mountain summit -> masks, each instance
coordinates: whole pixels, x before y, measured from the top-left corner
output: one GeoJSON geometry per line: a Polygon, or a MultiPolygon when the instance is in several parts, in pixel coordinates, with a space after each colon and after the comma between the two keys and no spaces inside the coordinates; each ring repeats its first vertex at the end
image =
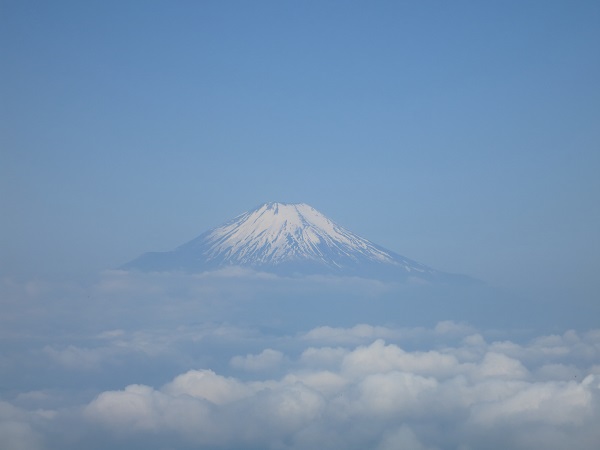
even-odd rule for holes
{"type": "Polygon", "coordinates": [[[383,248],[341,227],[307,204],[267,203],[239,216],[221,226],[210,230],[170,252],[157,252],[147,253],[126,264],[121,268],[148,271],[180,271],[195,272],[218,269],[229,266],[238,266],[285,275],[320,274],[333,274],[351,276],[362,276],[367,278],[404,280],[408,278],[430,281],[456,277],[435,270],[383,248]]]}

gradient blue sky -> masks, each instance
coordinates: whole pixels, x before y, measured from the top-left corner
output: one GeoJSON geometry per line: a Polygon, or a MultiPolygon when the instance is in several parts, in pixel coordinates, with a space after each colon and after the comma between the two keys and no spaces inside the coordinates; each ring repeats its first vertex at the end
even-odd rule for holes
{"type": "Polygon", "coordinates": [[[497,285],[541,296],[552,294],[592,302],[598,300],[600,263],[600,3],[596,1],[417,2],[249,1],[172,2],[168,1],[0,1],[0,204],[1,210],[0,275],[20,278],[79,277],[121,264],[148,250],[167,250],[265,201],[306,202],[353,231],[388,248],[439,269],[470,274],[497,285]]]}

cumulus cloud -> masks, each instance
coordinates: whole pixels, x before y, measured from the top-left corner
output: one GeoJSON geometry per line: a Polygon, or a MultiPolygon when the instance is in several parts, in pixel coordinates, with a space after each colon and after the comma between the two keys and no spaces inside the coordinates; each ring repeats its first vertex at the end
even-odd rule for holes
{"type": "Polygon", "coordinates": [[[104,425],[107,430],[130,434],[149,432],[177,433],[185,442],[203,446],[226,445],[263,445],[267,446],[303,428],[314,420],[323,408],[324,400],[317,392],[300,383],[290,383],[271,381],[255,383],[243,383],[237,380],[221,376],[209,371],[190,371],[175,378],[172,382],[157,390],[148,386],[132,385],[121,391],[104,392],[84,409],[86,419],[104,425]]]}
{"type": "MultiPolygon", "coordinates": [[[[159,388],[136,385],[102,393],[85,407],[85,420],[104,427],[107,432],[135,434],[149,431],[179,436],[186,444],[204,448],[219,446],[230,448],[305,449],[312,448],[382,449],[397,448],[426,449],[462,448],[531,448],[533,443],[552,449],[563,448],[568,439],[571,447],[592,449],[600,437],[596,424],[600,417],[600,372],[595,364],[577,369],[586,375],[582,379],[564,380],[565,371],[548,369],[548,364],[538,367],[538,351],[544,352],[548,341],[561,346],[566,340],[577,346],[585,339],[591,346],[585,354],[594,361],[598,356],[598,340],[593,332],[584,338],[536,339],[525,346],[507,342],[486,344],[480,339],[468,339],[468,343],[486,347],[476,359],[462,347],[423,351],[406,351],[398,345],[378,339],[369,344],[352,347],[308,347],[294,360],[284,377],[245,381],[206,370],[188,371],[159,388]],[[525,355],[522,360],[513,358],[515,353],[525,355]],[[560,379],[551,379],[554,372],[560,379]],[[539,379],[534,373],[544,373],[539,379]]],[[[236,359],[242,366],[275,357],[278,362],[285,355],[270,348],[261,353],[236,359]]],[[[563,352],[549,352],[549,360],[567,357],[563,352]]]]}
{"type": "Polygon", "coordinates": [[[245,356],[236,356],[231,359],[230,363],[233,368],[249,371],[257,371],[272,370],[278,367],[284,359],[283,353],[279,351],[271,349],[266,349],[258,354],[249,354],[245,356]]]}
{"type": "Polygon", "coordinates": [[[4,383],[0,401],[0,447],[13,450],[144,449],[304,450],[309,449],[488,449],[573,448],[595,450],[600,439],[600,330],[527,335],[483,328],[448,320],[424,326],[407,327],[388,322],[387,308],[385,320],[367,316],[373,299],[360,303],[355,316],[337,320],[348,305],[343,295],[329,303],[312,296],[308,286],[293,292],[303,301],[278,295],[299,280],[276,280],[270,291],[245,289],[261,277],[250,273],[235,287],[226,273],[185,278],[177,274],[149,276],[114,273],[89,289],[68,288],[64,296],[54,286],[7,284],[1,331],[0,377],[4,383]],[[56,302],[45,298],[56,291],[56,302]]]}

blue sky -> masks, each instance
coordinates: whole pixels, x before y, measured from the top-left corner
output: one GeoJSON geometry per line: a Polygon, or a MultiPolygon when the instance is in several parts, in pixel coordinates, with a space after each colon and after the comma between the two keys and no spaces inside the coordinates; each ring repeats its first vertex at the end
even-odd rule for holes
{"type": "Polygon", "coordinates": [[[498,285],[541,296],[553,293],[589,302],[597,299],[600,241],[600,53],[600,5],[594,1],[458,2],[157,2],[27,2],[3,0],[0,4],[1,104],[0,110],[1,274],[17,278],[77,277],[117,266],[148,250],[167,250],[265,201],[307,202],[354,232],[388,248],[442,270],[466,273],[498,285]]]}
{"type": "Polygon", "coordinates": [[[9,450],[130,449],[376,449],[596,449],[600,438],[600,329],[600,273],[600,1],[566,1],[54,1],[0,0],[0,448],[9,450]],[[489,283],[472,287],[424,286],[335,277],[288,278],[231,268],[200,274],[109,271],[147,251],[169,250],[267,201],[306,202],[349,230],[396,252],[440,270],[467,274],[489,283]]]}

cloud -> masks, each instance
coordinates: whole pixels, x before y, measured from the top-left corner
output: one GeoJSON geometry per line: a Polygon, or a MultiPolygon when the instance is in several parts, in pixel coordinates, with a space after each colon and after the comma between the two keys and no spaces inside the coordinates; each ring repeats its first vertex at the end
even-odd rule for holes
{"type": "Polygon", "coordinates": [[[43,349],[43,353],[51,360],[56,363],[71,369],[90,369],[99,366],[102,362],[106,362],[106,358],[113,353],[110,348],[82,348],[72,345],[70,345],[62,349],[57,349],[51,346],[45,346],[43,349]]]}
{"type": "Polygon", "coordinates": [[[358,324],[351,328],[324,326],[315,328],[303,335],[303,339],[310,341],[314,341],[344,344],[354,344],[380,338],[384,339],[389,338],[400,338],[402,334],[400,330],[390,328],[382,326],[374,326],[367,324],[358,324]]]}
{"type": "Polygon", "coordinates": [[[441,375],[454,371],[458,367],[458,362],[455,356],[440,353],[436,351],[420,352],[407,352],[395,345],[386,345],[383,340],[379,339],[368,346],[360,346],[343,358],[342,369],[345,373],[356,374],[386,373],[392,371],[400,371],[426,375],[435,374],[441,375]]]}
{"type": "Polygon", "coordinates": [[[167,394],[175,397],[183,395],[187,395],[206,400],[217,405],[229,403],[249,396],[253,391],[250,387],[233,378],[228,378],[220,376],[209,370],[193,370],[178,376],[164,387],[163,391],[167,394]]]}
{"type": "Polygon", "coordinates": [[[185,442],[203,446],[222,445],[266,445],[298,430],[315,420],[325,404],[321,395],[302,384],[270,381],[262,383],[243,383],[237,380],[221,376],[209,371],[191,371],[178,377],[161,389],[156,390],[148,386],[131,385],[120,391],[103,392],[85,408],[84,413],[88,420],[102,424],[106,430],[119,433],[132,434],[149,432],[158,433],[177,433],[185,442]]]}
{"type": "MultiPolygon", "coordinates": [[[[89,423],[103,426],[107,433],[124,433],[130,436],[147,432],[179,436],[184,444],[198,447],[289,449],[328,448],[368,448],[387,449],[402,446],[413,449],[472,448],[531,448],[532,443],[551,449],[561,449],[567,440],[576,448],[592,449],[600,436],[596,424],[600,418],[600,371],[597,365],[577,368],[585,378],[565,381],[565,370],[546,364],[536,368],[537,352],[556,339],[541,337],[524,346],[507,341],[487,344],[483,340],[469,338],[464,346],[483,346],[483,352],[475,358],[463,347],[449,347],[442,350],[408,351],[378,338],[370,344],[353,347],[308,347],[295,358],[272,349],[234,359],[245,370],[247,365],[267,370],[271,358],[279,363],[285,356],[290,362],[288,372],[279,378],[266,377],[247,381],[206,370],[187,371],[161,387],[131,385],[122,390],[103,392],[85,407],[85,417],[89,423]],[[501,347],[511,354],[519,353],[532,358],[520,360],[501,352],[501,347]],[[483,433],[490,439],[484,442],[483,433]]],[[[597,334],[591,333],[584,340],[598,345],[597,334]]],[[[567,340],[577,347],[583,339],[571,335],[567,340]]],[[[561,352],[550,352],[549,359],[569,357],[561,352]]]]}
{"type": "Polygon", "coordinates": [[[341,347],[332,348],[332,347],[310,347],[303,351],[300,357],[301,363],[302,363],[308,366],[314,366],[326,368],[334,367],[338,366],[349,352],[348,349],[341,347]]]}
{"type": "Polygon", "coordinates": [[[253,354],[249,354],[245,356],[236,356],[231,359],[230,364],[233,367],[237,369],[255,372],[257,371],[272,370],[278,367],[284,361],[284,356],[282,352],[271,349],[265,349],[260,353],[255,355],[253,354]]]}
{"type": "Polygon", "coordinates": [[[15,407],[7,402],[0,401],[0,448],[8,450],[35,450],[43,448],[43,442],[41,434],[34,429],[34,422],[36,422],[36,415],[43,418],[44,411],[29,412],[15,407]]]}
{"type": "Polygon", "coordinates": [[[421,443],[416,435],[408,425],[404,424],[395,429],[386,433],[377,448],[377,450],[396,450],[400,449],[423,450],[433,449],[433,447],[426,447],[421,443]]]}
{"type": "Polygon", "coordinates": [[[472,326],[462,323],[457,323],[453,321],[448,320],[444,320],[437,323],[434,329],[435,333],[445,335],[456,335],[463,336],[470,333],[474,332],[474,328],[472,326]]]}
{"type": "Polygon", "coordinates": [[[422,449],[596,449],[600,436],[600,329],[536,335],[481,328],[458,321],[432,321],[430,325],[409,327],[388,321],[387,308],[384,321],[368,315],[371,299],[356,309],[356,322],[335,320],[350,306],[342,295],[328,303],[313,295],[318,289],[305,287],[295,293],[301,302],[279,295],[299,280],[278,280],[268,289],[243,291],[259,277],[249,273],[238,286],[226,286],[235,274],[204,275],[184,278],[175,274],[137,277],[116,272],[89,289],[68,287],[64,292],[58,286],[6,284],[4,304],[9,315],[2,318],[3,351],[0,360],[0,377],[5,388],[0,399],[0,448],[58,450],[144,448],[148,450],[220,448],[226,450],[384,449],[399,448],[422,449]],[[291,321],[280,321],[272,311],[285,312],[291,321]],[[322,308],[323,315],[316,314],[311,307],[322,308]]]}

